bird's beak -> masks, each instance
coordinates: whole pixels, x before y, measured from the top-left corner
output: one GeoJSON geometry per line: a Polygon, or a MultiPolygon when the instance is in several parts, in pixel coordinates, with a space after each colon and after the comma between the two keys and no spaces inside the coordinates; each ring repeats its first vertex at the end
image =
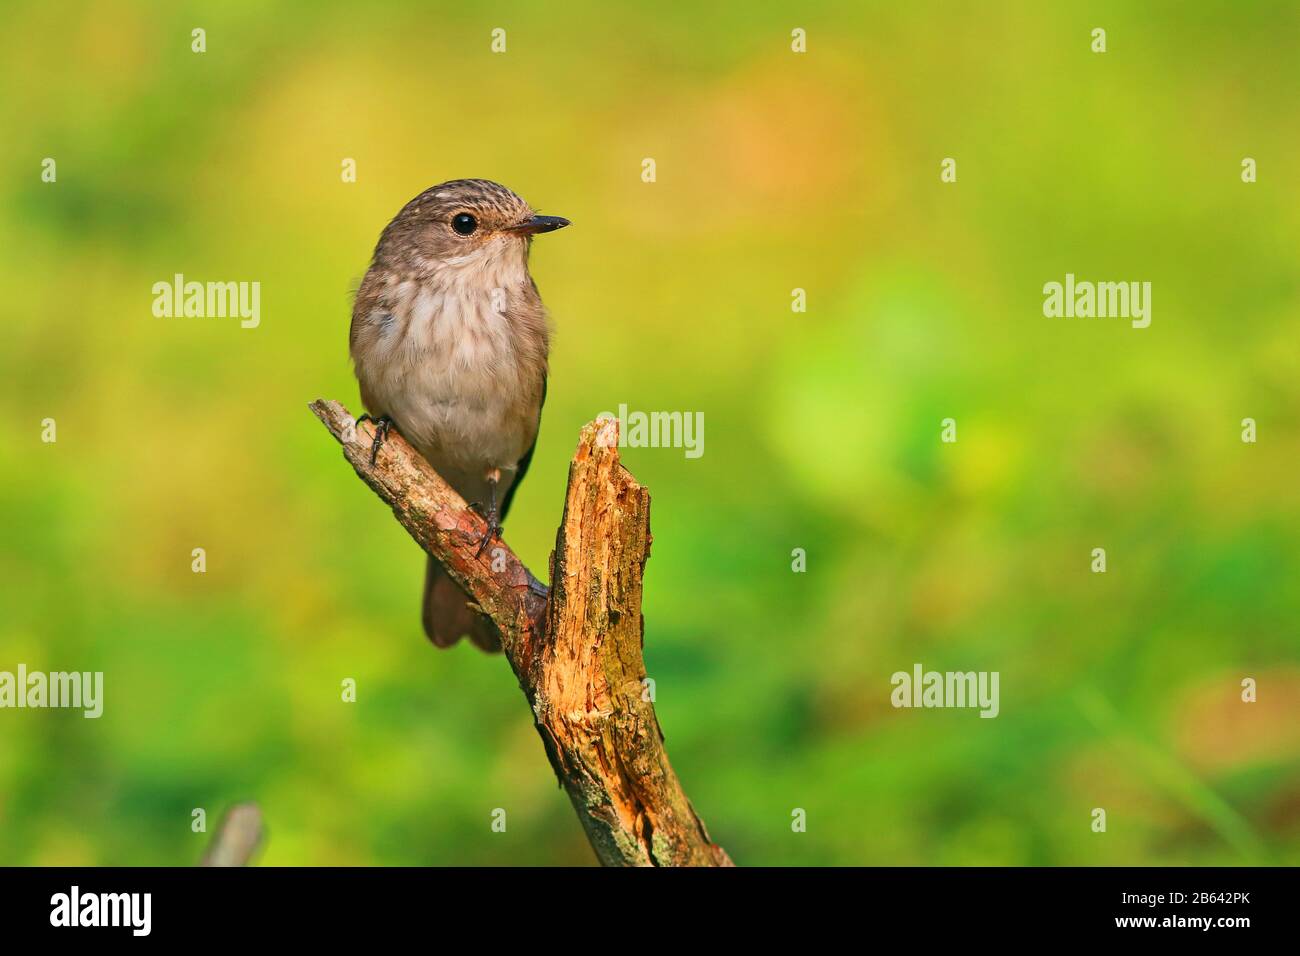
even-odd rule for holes
{"type": "Polygon", "coordinates": [[[536,234],[554,231],[570,225],[570,221],[561,217],[536,215],[531,218],[513,226],[507,227],[507,231],[530,236],[536,234]]]}

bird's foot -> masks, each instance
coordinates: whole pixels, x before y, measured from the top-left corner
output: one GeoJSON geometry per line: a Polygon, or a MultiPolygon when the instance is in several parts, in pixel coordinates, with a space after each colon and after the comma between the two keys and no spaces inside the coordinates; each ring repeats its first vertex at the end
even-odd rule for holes
{"type": "Polygon", "coordinates": [[[480,557],[492,541],[500,538],[502,527],[499,520],[497,497],[497,490],[501,475],[499,469],[493,468],[487,470],[484,477],[489,493],[489,504],[485,510],[481,504],[469,506],[485,520],[487,527],[485,532],[479,543],[476,558],[480,557]]]}
{"type": "Polygon", "coordinates": [[[371,421],[375,427],[371,449],[370,462],[371,468],[375,466],[379,451],[385,441],[392,426],[392,420],[384,415],[376,419],[368,414],[364,414],[357,419],[355,424],[359,426],[362,422],[371,421]]]}
{"type": "Polygon", "coordinates": [[[471,511],[483,518],[487,526],[483,534],[479,539],[478,546],[475,557],[480,557],[493,540],[499,540],[503,529],[496,512],[495,504],[487,507],[478,502],[473,502],[468,505],[471,511]]]}

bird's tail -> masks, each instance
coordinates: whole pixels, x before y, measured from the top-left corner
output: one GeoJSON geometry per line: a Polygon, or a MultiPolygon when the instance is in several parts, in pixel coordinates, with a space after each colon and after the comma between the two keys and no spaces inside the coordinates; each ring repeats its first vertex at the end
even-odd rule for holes
{"type": "Polygon", "coordinates": [[[429,639],[439,647],[445,648],[453,645],[464,636],[468,635],[473,643],[486,652],[501,651],[500,633],[491,620],[471,608],[468,597],[434,558],[428,558],[424,588],[422,614],[424,630],[429,639]]]}

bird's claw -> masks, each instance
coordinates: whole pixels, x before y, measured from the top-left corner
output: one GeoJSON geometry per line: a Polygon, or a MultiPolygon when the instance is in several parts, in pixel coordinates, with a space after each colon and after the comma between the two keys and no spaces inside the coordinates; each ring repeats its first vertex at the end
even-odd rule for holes
{"type": "Polygon", "coordinates": [[[479,559],[493,539],[499,539],[502,531],[502,527],[499,518],[497,499],[497,490],[500,477],[500,470],[495,468],[489,470],[485,477],[489,494],[489,503],[485,509],[481,503],[476,502],[469,504],[469,508],[485,520],[487,527],[480,541],[475,557],[479,559]]]}
{"type": "Polygon", "coordinates": [[[475,555],[476,559],[482,556],[483,553],[491,542],[495,539],[499,539],[503,528],[494,515],[489,516],[484,516],[487,526],[479,541],[479,545],[475,555]]]}
{"type": "Polygon", "coordinates": [[[375,426],[371,449],[370,464],[372,468],[376,465],[378,453],[385,441],[392,426],[392,421],[387,417],[374,418],[368,414],[364,414],[356,419],[356,426],[366,421],[372,422],[375,426]]]}

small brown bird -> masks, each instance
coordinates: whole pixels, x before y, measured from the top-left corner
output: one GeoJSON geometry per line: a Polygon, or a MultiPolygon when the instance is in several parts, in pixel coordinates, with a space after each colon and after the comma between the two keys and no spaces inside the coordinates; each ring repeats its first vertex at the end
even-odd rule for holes
{"type": "MultiPolygon", "coordinates": [[[[533,454],[547,385],[549,338],[546,311],[527,267],[532,236],[570,225],[565,218],[539,215],[513,191],[488,180],[455,180],[432,187],[411,200],[384,229],[356,297],[351,322],[350,349],[368,419],[375,423],[372,463],[390,427],[395,427],[451,486],[484,516],[488,525],[479,553],[495,538],[533,454]]],[[[489,620],[468,608],[466,596],[435,560],[429,559],[424,589],[423,625],[431,641],[444,648],[467,634],[483,650],[500,650],[500,636],[489,620]]]]}

